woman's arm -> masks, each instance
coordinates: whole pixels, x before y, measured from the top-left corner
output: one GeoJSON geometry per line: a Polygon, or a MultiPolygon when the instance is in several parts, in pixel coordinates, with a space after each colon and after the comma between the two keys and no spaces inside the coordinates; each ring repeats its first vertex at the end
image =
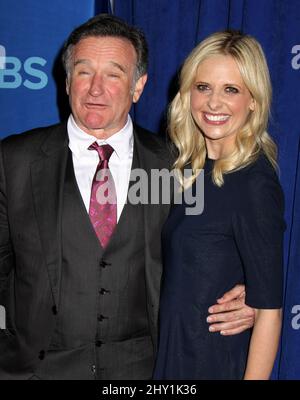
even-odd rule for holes
{"type": "Polygon", "coordinates": [[[275,172],[265,158],[260,158],[249,172],[245,179],[245,192],[243,198],[236,206],[236,214],[232,217],[234,235],[237,246],[242,259],[245,278],[246,304],[255,309],[255,320],[251,338],[246,369],[244,379],[249,380],[264,380],[269,379],[273,366],[278,346],[281,327],[281,312],[283,293],[283,236],[285,228],[284,217],[284,199],[282,190],[275,172]]]}
{"type": "Polygon", "coordinates": [[[254,326],[251,338],[246,370],[244,378],[246,380],[265,380],[269,379],[274,363],[278,347],[281,329],[282,311],[281,309],[255,309],[255,319],[254,326]]]}

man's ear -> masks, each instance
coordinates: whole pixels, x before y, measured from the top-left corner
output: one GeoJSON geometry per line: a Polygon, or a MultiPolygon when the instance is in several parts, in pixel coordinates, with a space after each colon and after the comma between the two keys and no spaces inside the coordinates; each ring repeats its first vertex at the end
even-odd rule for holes
{"type": "Polygon", "coordinates": [[[136,103],[137,103],[142,93],[147,80],[147,74],[144,74],[138,79],[135,85],[133,95],[133,102],[136,103]]]}
{"type": "Polygon", "coordinates": [[[66,87],[66,92],[68,96],[69,94],[69,86],[70,84],[67,76],[65,81],[66,87]]]}

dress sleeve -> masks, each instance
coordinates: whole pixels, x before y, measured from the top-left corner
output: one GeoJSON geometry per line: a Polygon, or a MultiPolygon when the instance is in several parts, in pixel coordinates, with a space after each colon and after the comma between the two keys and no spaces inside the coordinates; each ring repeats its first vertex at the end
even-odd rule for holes
{"type": "Polygon", "coordinates": [[[260,309],[274,309],[281,308],[282,304],[283,288],[283,234],[285,229],[284,216],[284,202],[283,193],[276,174],[274,170],[264,172],[256,171],[247,175],[244,183],[246,188],[242,196],[240,196],[239,204],[233,216],[233,228],[236,244],[243,264],[245,280],[246,294],[245,303],[252,307],[260,309]]]}

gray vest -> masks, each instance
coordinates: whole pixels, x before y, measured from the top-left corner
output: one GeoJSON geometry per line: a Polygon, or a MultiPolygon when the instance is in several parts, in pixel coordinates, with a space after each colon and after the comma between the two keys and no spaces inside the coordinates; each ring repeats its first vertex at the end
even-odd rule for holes
{"type": "MultiPolygon", "coordinates": [[[[62,272],[60,292],[60,300],[56,316],[57,322],[50,346],[44,361],[36,374],[43,379],[150,379],[152,372],[154,359],[148,319],[146,294],[144,241],[143,206],[126,204],[110,242],[105,252],[101,247],[91,224],[79,191],[74,174],[71,151],[69,152],[64,186],[62,216],[62,272]]],[[[138,154],[134,151],[133,169],[139,166],[138,154]]]]}

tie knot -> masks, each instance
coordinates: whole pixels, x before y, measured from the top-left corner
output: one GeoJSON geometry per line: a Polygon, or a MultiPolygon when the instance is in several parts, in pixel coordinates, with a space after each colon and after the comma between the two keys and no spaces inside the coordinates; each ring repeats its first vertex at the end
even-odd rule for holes
{"type": "Polygon", "coordinates": [[[109,144],[102,145],[98,145],[98,144],[99,143],[95,142],[89,146],[88,149],[91,150],[96,150],[98,153],[99,157],[101,161],[107,160],[107,162],[110,158],[110,157],[114,150],[109,144]]]}

